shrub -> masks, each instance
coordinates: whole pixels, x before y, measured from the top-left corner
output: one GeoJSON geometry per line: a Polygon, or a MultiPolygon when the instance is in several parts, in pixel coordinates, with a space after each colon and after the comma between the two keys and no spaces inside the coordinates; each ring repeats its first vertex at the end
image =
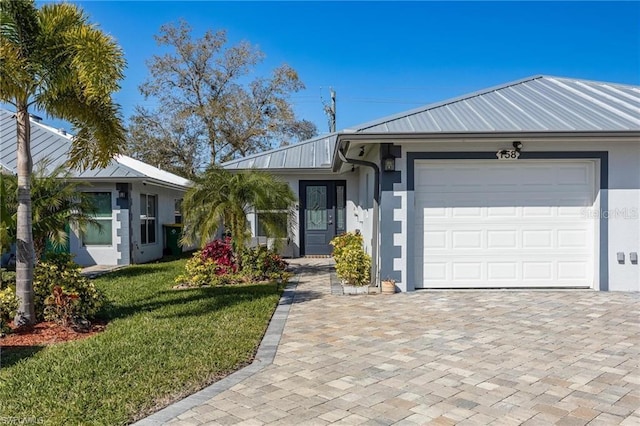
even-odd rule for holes
{"type": "Polygon", "coordinates": [[[288,266],[287,262],[273,250],[271,250],[264,246],[256,246],[258,247],[244,249],[240,255],[241,265],[241,273],[246,276],[254,280],[259,280],[272,279],[276,280],[287,281],[290,275],[284,275],[288,266]]]}
{"type": "Polygon", "coordinates": [[[371,257],[364,251],[362,234],[348,232],[335,237],[331,242],[334,247],[333,256],[336,262],[336,272],[339,278],[348,284],[358,286],[367,285],[370,281],[371,257]]]}
{"type": "Polygon", "coordinates": [[[44,318],[49,321],[54,321],[65,327],[68,327],[74,325],[76,316],[75,314],[76,308],[79,302],[79,297],[77,293],[73,292],[68,292],[60,286],[54,286],[52,293],[45,299],[44,318]]]}
{"type": "Polygon", "coordinates": [[[213,260],[218,267],[217,272],[218,275],[224,275],[237,272],[237,266],[231,242],[231,238],[227,237],[222,240],[215,240],[207,244],[200,252],[200,254],[203,260],[213,260]]]}
{"type": "Polygon", "coordinates": [[[16,273],[13,271],[0,270],[1,278],[0,285],[0,289],[8,288],[12,288],[15,289],[16,281],[16,273]]]}
{"type": "Polygon", "coordinates": [[[73,303],[73,315],[82,318],[89,319],[95,316],[106,303],[106,297],[97,289],[92,281],[81,275],[81,268],[73,261],[71,255],[62,253],[54,254],[48,253],[46,261],[39,262],[35,267],[34,276],[34,297],[36,316],[40,321],[45,319],[46,298],[53,295],[55,287],[59,286],[68,294],[77,294],[78,298],[77,303],[73,303]]]}
{"type": "Polygon", "coordinates": [[[178,276],[175,280],[177,284],[193,287],[201,287],[207,285],[224,285],[230,282],[228,275],[225,271],[231,270],[228,266],[220,266],[215,260],[206,258],[202,254],[202,250],[193,254],[192,258],[188,260],[185,266],[185,273],[178,276]]]}
{"type": "Polygon", "coordinates": [[[246,248],[236,255],[233,251],[231,241],[228,237],[223,240],[217,240],[208,244],[201,251],[197,252],[187,261],[184,274],[179,275],[175,280],[178,285],[190,287],[201,287],[207,285],[215,286],[232,284],[250,281],[273,280],[283,282],[288,281],[292,275],[285,270],[289,266],[276,252],[265,247],[246,248]]]}
{"type": "Polygon", "coordinates": [[[9,324],[12,320],[15,315],[16,315],[19,304],[19,302],[15,294],[15,289],[8,288],[0,290],[0,336],[9,330],[9,324]]]}

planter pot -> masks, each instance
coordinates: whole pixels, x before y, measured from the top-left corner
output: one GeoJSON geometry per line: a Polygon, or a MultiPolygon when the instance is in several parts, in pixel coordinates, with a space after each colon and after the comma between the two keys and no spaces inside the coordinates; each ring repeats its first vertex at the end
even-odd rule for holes
{"type": "Polygon", "coordinates": [[[381,283],[381,293],[384,294],[394,294],[396,291],[395,282],[393,281],[383,280],[381,283]]]}
{"type": "Polygon", "coordinates": [[[368,285],[360,286],[349,285],[343,284],[342,289],[343,287],[343,294],[347,295],[351,295],[368,294],[369,292],[369,287],[368,285]]]}

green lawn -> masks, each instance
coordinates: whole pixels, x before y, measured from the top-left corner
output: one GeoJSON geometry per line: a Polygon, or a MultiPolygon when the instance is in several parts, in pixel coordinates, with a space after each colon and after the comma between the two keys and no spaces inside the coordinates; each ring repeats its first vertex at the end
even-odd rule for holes
{"type": "Polygon", "coordinates": [[[106,331],[85,340],[60,344],[45,348],[32,348],[8,358],[3,353],[0,374],[0,421],[17,422],[21,419],[33,419],[55,425],[94,424],[125,424],[142,417],[217,380],[251,361],[281,293],[274,285],[258,285],[182,290],[172,290],[173,278],[183,270],[185,259],[170,262],[133,266],[97,279],[96,284],[105,291],[112,303],[104,314],[110,321],[106,331]]]}

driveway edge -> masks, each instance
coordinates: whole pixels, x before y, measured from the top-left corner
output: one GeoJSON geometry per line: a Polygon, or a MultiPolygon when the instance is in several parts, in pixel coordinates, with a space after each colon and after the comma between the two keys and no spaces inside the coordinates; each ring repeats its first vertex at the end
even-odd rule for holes
{"type": "Polygon", "coordinates": [[[172,404],[133,424],[133,426],[153,426],[162,425],[191,409],[204,403],[220,393],[227,390],[272,364],[276,354],[278,345],[281,338],[299,280],[298,274],[295,281],[287,284],[274,312],[252,363],[203,389],[172,404]]]}

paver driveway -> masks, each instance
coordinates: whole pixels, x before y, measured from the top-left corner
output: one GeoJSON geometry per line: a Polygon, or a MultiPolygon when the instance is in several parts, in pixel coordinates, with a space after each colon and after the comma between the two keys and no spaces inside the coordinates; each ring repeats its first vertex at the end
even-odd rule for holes
{"type": "Polygon", "coordinates": [[[315,273],[307,267],[301,276],[277,352],[272,364],[168,422],[175,425],[214,424],[385,424],[580,424],[640,424],[640,294],[585,291],[428,291],[392,295],[330,296],[327,267],[315,273]]]}

